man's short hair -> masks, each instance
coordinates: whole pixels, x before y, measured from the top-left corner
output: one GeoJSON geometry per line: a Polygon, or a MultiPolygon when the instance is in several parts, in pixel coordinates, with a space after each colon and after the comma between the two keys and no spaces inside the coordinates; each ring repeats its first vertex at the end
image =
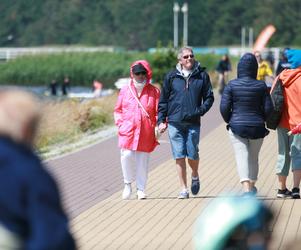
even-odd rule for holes
{"type": "Polygon", "coordinates": [[[183,46],[185,47],[180,48],[177,55],[177,59],[180,60],[182,56],[184,51],[187,50],[191,51],[193,54],[193,50],[192,47],[187,46],[183,46]]]}

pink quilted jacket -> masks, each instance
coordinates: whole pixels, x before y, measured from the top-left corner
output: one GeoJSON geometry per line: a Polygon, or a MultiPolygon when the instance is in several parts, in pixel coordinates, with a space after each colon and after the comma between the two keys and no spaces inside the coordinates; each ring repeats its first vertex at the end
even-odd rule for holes
{"type": "Polygon", "coordinates": [[[121,89],[118,98],[114,111],[114,115],[115,123],[118,127],[119,147],[125,149],[146,152],[152,152],[158,144],[158,143],[155,137],[154,129],[157,119],[157,112],[160,93],[159,89],[150,84],[152,73],[148,62],[144,60],[140,60],[134,62],[131,66],[130,74],[132,79],[133,79],[132,67],[137,64],[142,64],[147,70],[147,81],[141,93],[140,97],[138,97],[137,92],[132,80],[128,84],[121,89]],[[149,115],[148,118],[137,102],[132,93],[135,94],[149,115]],[[130,88],[133,90],[131,94],[130,88]]]}

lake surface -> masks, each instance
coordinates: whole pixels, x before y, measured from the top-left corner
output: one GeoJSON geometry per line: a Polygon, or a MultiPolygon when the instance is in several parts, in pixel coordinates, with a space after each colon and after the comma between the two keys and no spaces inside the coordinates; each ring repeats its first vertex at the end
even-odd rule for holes
{"type": "MultiPolygon", "coordinates": [[[[19,89],[23,90],[28,91],[36,95],[41,98],[56,98],[63,97],[62,92],[60,87],[57,88],[57,95],[55,96],[51,96],[50,88],[47,86],[16,86],[0,85],[0,90],[9,89],[19,89]]],[[[71,87],[67,89],[69,95],[71,93],[78,94],[91,94],[93,93],[92,88],[86,87],[75,86],[71,86],[71,87]]],[[[106,91],[107,90],[103,90],[104,94],[106,91]]]]}

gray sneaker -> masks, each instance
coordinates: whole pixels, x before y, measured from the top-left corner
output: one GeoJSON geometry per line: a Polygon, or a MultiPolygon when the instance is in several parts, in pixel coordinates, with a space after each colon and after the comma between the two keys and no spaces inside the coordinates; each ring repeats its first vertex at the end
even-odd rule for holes
{"type": "Polygon", "coordinates": [[[200,183],[199,178],[195,179],[192,179],[191,186],[191,191],[193,195],[194,195],[198,194],[200,187],[200,183]]]}
{"type": "Polygon", "coordinates": [[[300,199],[300,189],[298,187],[294,187],[292,190],[292,198],[295,199],[300,199]]]}
{"type": "Polygon", "coordinates": [[[279,189],[278,190],[277,194],[277,198],[290,198],[292,197],[292,193],[293,192],[289,191],[287,188],[283,190],[279,189]]]}

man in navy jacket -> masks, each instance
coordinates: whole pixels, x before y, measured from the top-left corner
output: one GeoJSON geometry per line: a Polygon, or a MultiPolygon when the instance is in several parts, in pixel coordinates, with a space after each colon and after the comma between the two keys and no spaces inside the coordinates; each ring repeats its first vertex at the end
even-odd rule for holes
{"type": "Polygon", "coordinates": [[[193,51],[190,47],[184,47],[179,50],[178,57],[178,63],[175,70],[169,72],[165,78],[160,98],[158,110],[158,118],[159,132],[163,133],[166,129],[168,123],[168,130],[174,159],[175,159],[182,190],[179,196],[180,199],[189,198],[189,193],[187,188],[186,165],[186,158],[188,159],[188,163],[192,171],[191,193],[195,195],[199,192],[199,176],[198,171],[199,159],[198,148],[200,133],[200,117],[204,115],[211,107],[214,101],[211,82],[209,76],[201,66],[199,62],[195,61],[193,51]]]}

